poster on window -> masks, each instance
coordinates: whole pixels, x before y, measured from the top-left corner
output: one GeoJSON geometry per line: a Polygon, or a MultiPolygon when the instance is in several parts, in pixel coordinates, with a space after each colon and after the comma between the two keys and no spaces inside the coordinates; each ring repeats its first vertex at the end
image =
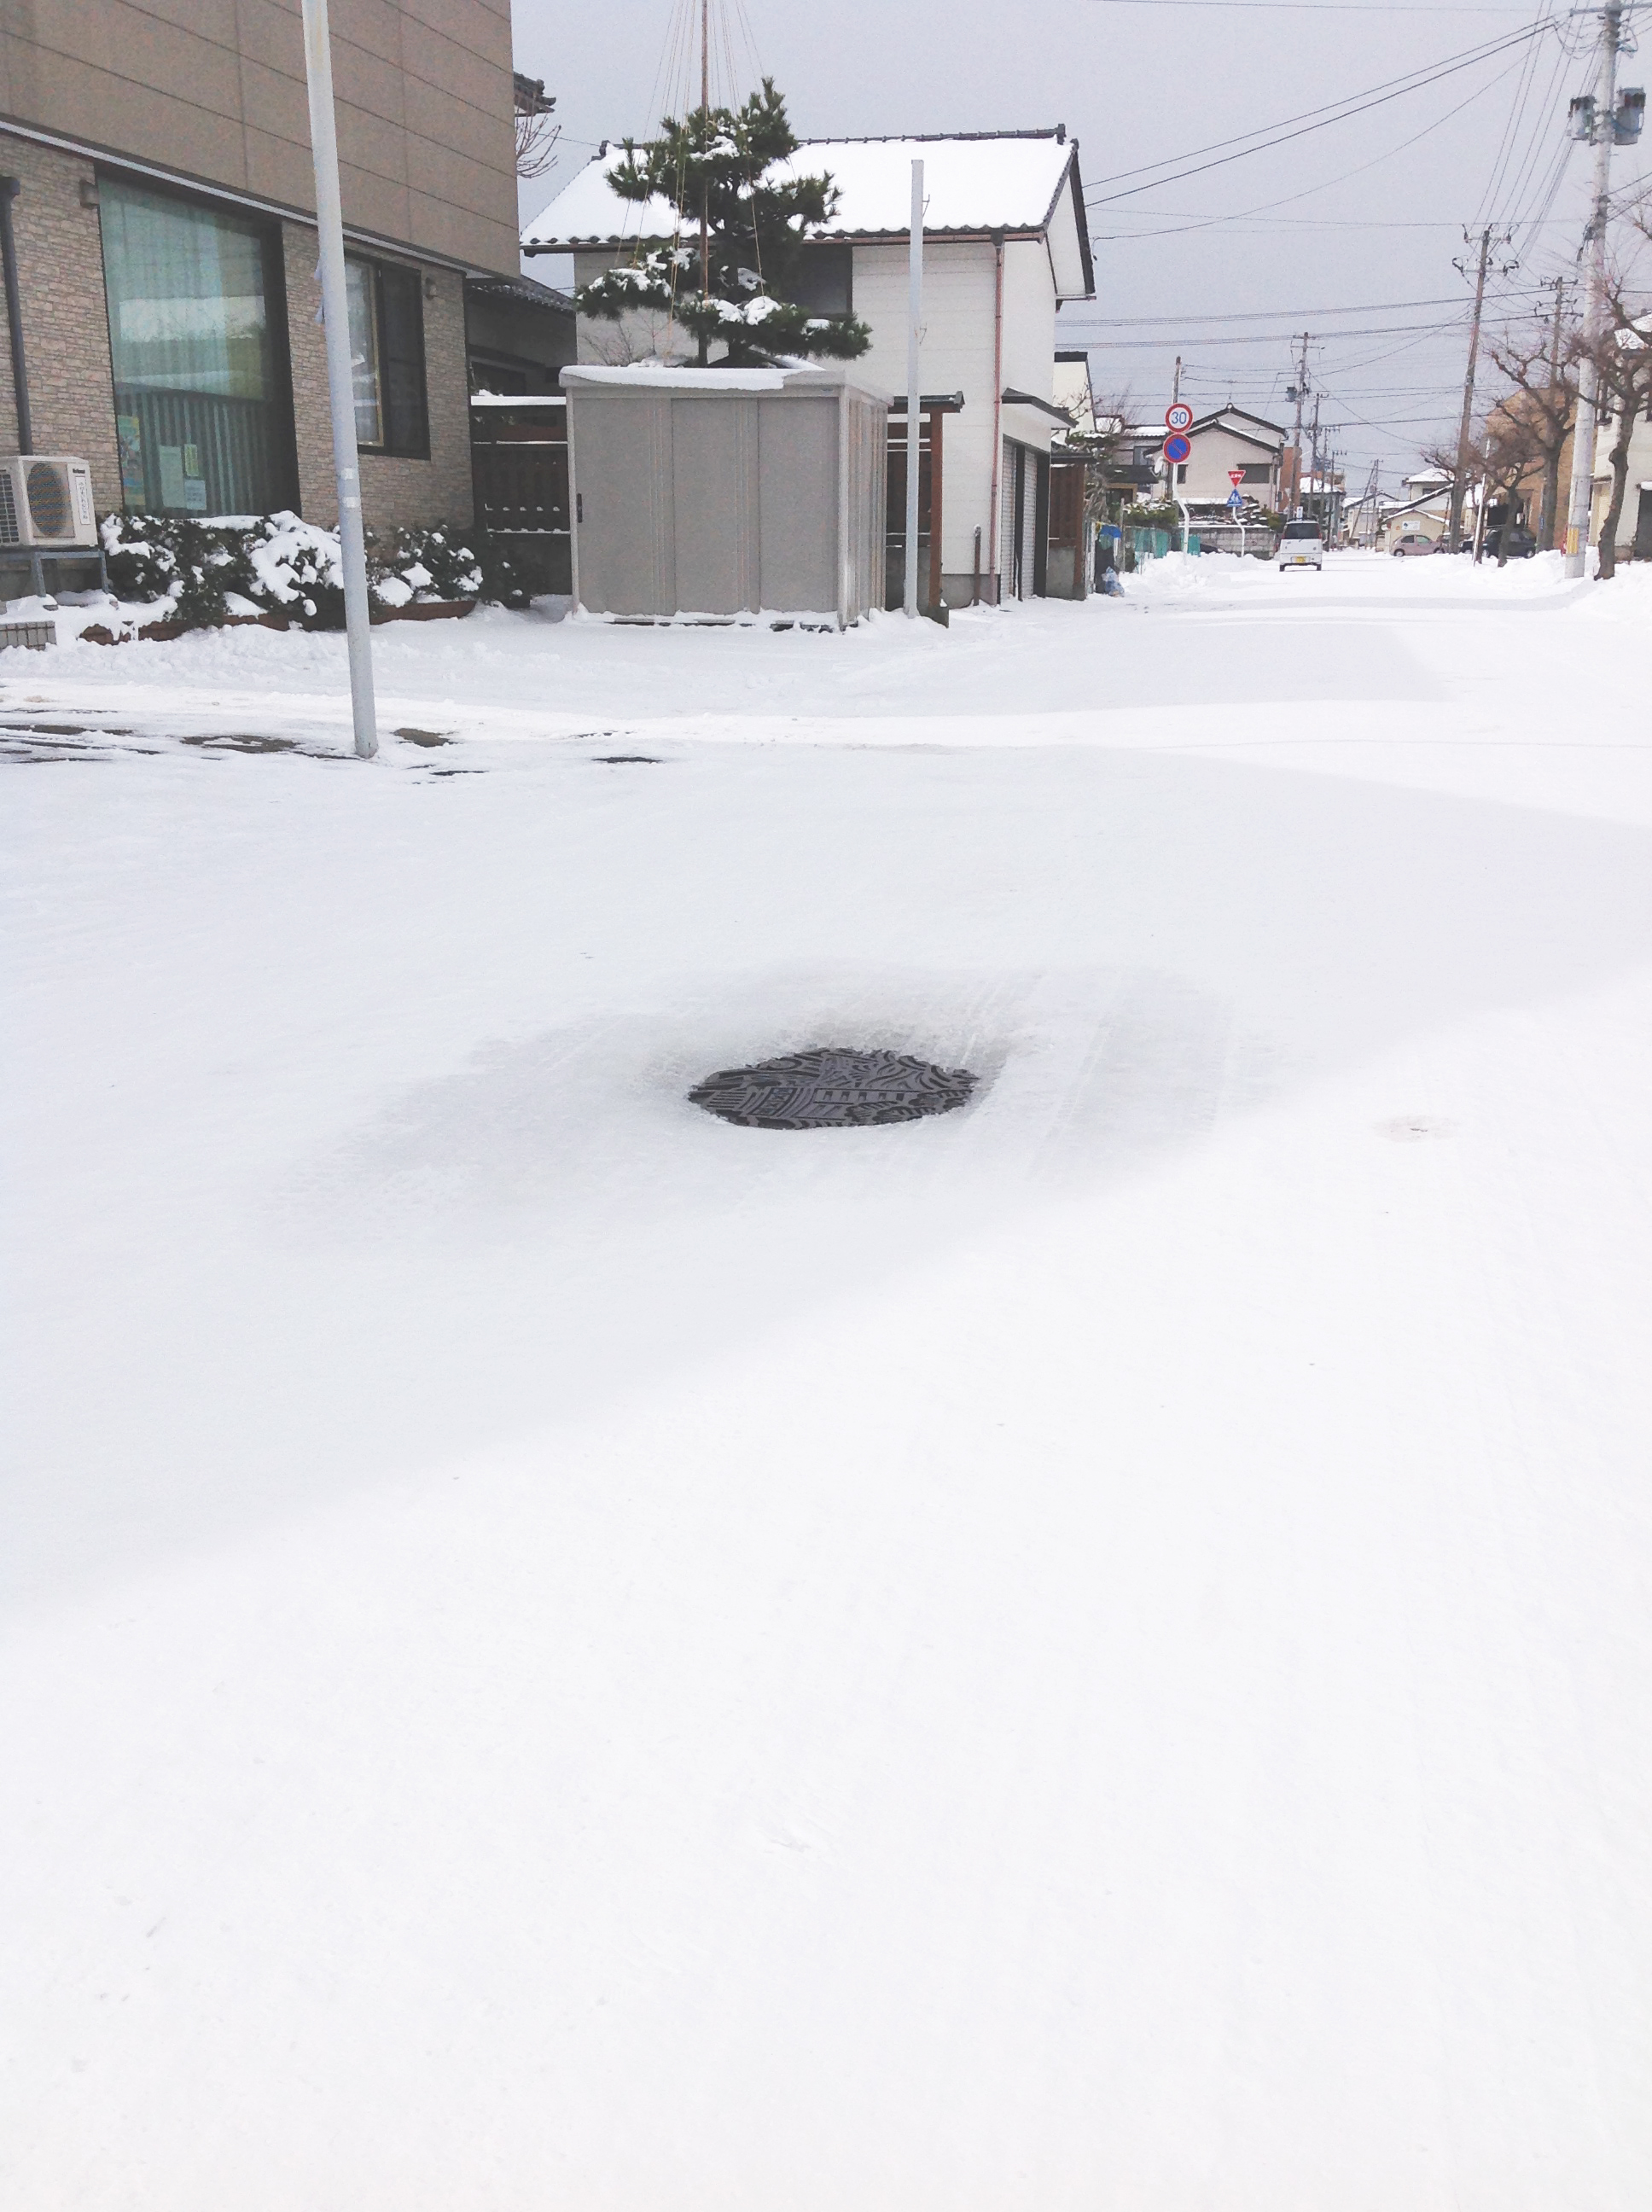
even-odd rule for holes
{"type": "Polygon", "coordinates": [[[141,422],[137,415],[123,413],[117,419],[118,455],[124,506],[141,511],[146,497],[141,422]]]}

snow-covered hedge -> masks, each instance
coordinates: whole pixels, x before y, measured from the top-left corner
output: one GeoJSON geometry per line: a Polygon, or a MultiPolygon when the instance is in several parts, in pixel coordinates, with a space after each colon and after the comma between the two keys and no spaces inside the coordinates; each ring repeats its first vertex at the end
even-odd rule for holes
{"type": "MultiPolygon", "coordinates": [[[[199,628],[271,612],[307,628],[338,629],[345,620],[338,535],[283,512],[264,517],[212,520],[112,514],[102,519],[100,532],[112,590],[121,601],[154,604],[156,616],[199,628]]],[[[384,540],[368,540],[369,592],[382,607],[397,611],[413,602],[475,599],[483,579],[476,556],[458,533],[444,526],[407,528],[384,540]]]]}

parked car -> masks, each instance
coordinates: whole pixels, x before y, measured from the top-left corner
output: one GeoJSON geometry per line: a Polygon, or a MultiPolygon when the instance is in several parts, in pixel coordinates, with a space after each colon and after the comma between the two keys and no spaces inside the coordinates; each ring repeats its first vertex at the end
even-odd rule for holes
{"type": "Polygon", "coordinates": [[[1536,550],[1536,539],[1533,533],[1517,526],[1506,525],[1487,531],[1483,556],[1488,559],[1521,559],[1533,556],[1536,550]]]}
{"type": "Polygon", "coordinates": [[[1278,567],[1282,572],[1289,568],[1311,566],[1317,571],[1323,568],[1324,541],[1321,525],[1314,520],[1289,521],[1283,530],[1278,549],[1278,567]]]}
{"type": "Polygon", "coordinates": [[[1421,532],[1407,532],[1398,538],[1389,550],[1395,557],[1405,557],[1432,555],[1439,550],[1440,542],[1421,532]]]}

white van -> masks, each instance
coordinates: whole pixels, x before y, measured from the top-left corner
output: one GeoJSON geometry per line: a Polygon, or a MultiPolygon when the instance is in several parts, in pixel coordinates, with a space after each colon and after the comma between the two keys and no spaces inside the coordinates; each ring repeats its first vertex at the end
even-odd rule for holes
{"type": "Polygon", "coordinates": [[[1297,520],[1285,523],[1278,551],[1279,569],[1312,565],[1317,571],[1323,569],[1324,542],[1321,524],[1312,520],[1297,520]]]}

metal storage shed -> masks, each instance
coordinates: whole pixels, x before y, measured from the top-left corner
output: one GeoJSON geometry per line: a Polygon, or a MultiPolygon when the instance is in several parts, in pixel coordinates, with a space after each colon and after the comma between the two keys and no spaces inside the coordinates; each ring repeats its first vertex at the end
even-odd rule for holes
{"type": "Polygon", "coordinates": [[[563,368],[574,502],[574,593],[588,611],[627,616],[729,615],[761,610],[823,617],[846,626],[883,602],[888,398],[841,365],[707,370],[653,362],[625,368],[570,367],[563,368]]]}

